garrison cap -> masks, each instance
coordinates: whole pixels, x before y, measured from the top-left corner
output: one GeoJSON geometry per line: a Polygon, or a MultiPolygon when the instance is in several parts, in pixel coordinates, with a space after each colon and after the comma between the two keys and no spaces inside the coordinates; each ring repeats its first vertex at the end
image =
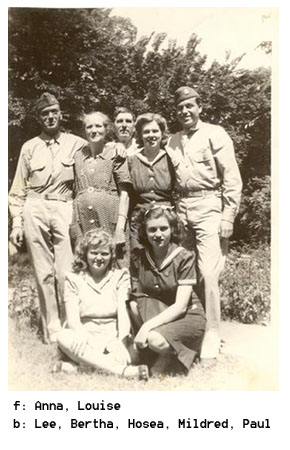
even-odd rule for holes
{"type": "Polygon", "coordinates": [[[177,105],[181,102],[190,98],[196,97],[194,98],[199,98],[199,94],[192,88],[187,86],[182,86],[175,91],[175,104],[177,105]]]}
{"type": "Polygon", "coordinates": [[[59,103],[55,96],[51,94],[46,92],[47,93],[43,93],[36,102],[35,106],[38,113],[39,112],[49,106],[55,105],[59,105],[59,103]]]}

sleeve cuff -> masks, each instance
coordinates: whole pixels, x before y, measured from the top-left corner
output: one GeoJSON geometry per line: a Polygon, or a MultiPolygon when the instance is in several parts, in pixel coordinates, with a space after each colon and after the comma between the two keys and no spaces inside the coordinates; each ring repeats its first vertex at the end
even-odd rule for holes
{"type": "Polygon", "coordinates": [[[196,279],[185,279],[183,280],[179,280],[178,283],[179,286],[190,285],[194,285],[198,282],[197,281],[196,279]]]}

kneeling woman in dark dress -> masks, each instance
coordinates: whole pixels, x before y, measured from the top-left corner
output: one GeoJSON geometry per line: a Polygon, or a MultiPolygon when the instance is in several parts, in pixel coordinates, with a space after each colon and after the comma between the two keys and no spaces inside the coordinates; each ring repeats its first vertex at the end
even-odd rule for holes
{"type": "Polygon", "coordinates": [[[135,344],[140,349],[148,348],[155,353],[159,355],[158,359],[164,372],[174,360],[178,361],[187,374],[194,361],[199,355],[206,324],[205,313],[198,297],[195,292],[196,277],[195,262],[195,254],[180,246],[181,230],[177,217],[170,207],[156,205],[147,210],[141,217],[140,240],[144,247],[133,252],[131,264],[132,286],[130,308],[133,323],[138,331],[135,337],[135,344]]]}

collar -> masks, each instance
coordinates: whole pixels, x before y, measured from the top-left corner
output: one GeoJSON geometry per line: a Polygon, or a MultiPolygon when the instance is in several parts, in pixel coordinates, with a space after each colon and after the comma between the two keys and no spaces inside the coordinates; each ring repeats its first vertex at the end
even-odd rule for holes
{"type": "Polygon", "coordinates": [[[46,144],[47,146],[51,144],[58,143],[56,144],[60,145],[61,138],[63,134],[62,132],[58,131],[58,133],[54,136],[52,137],[43,132],[41,132],[40,137],[46,144]]]}
{"type": "Polygon", "coordinates": [[[147,157],[143,154],[143,148],[140,152],[136,153],[136,157],[146,165],[150,167],[152,166],[162,158],[166,153],[166,151],[162,149],[161,148],[159,152],[156,156],[153,161],[149,161],[147,157]]]}
{"type": "MultiPolygon", "coordinates": [[[[104,159],[102,160],[111,159],[112,155],[112,143],[107,143],[106,145],[105,143],[103,150],[96,156],[99,158],[104,159]]],[[[82,149],[83,156],[83,160],[85,160],[89,158],[94,158],[91,153],[90,150],[89,144],[87,143],[82,149]]]]}
{"type": "Polygon", "coordinates": [[[155,262],[150,254],[148,249],[146,247],[145,250],[145,254],[150,265],[156,270],[161,271],[169,265],[172,261],[183,249],[184,248],[180,246],[176,246],[176,244],[171,244],[171,251],[169,255],[165,258],[160,266],[161,267],[157,267],[155,262]]]}
{"type": "Polygon", "coordinates": [[[194,128],[190,128],[187,133],[185,130],[182,130],[182,134],[183,136],[187,136],[189,138],[197,131],[202,127],[203,123],[200,119],[197,122],[196,126],[194,128]]]}
{"type": "Polygon", "coordinates": [[[89,272],[85,272],[84,275],[84,279],[87,284],[93,289],[97,292],[100,293],[105,286],[111,279],[113,275],[113,271],[111,270],[109,270],[109,271],[102,280],[98,283],[95,282],[93,278],[90,274],[89,272]]]}

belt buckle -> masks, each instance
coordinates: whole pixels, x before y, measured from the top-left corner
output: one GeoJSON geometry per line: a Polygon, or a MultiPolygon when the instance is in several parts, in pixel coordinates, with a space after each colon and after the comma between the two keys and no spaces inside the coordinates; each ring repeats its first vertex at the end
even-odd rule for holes
{"type": "Polygon", "coordinates": [[[91,186],[87,188],[87,192],[90,193],[94,192],[94,187],[91,186]]]}

